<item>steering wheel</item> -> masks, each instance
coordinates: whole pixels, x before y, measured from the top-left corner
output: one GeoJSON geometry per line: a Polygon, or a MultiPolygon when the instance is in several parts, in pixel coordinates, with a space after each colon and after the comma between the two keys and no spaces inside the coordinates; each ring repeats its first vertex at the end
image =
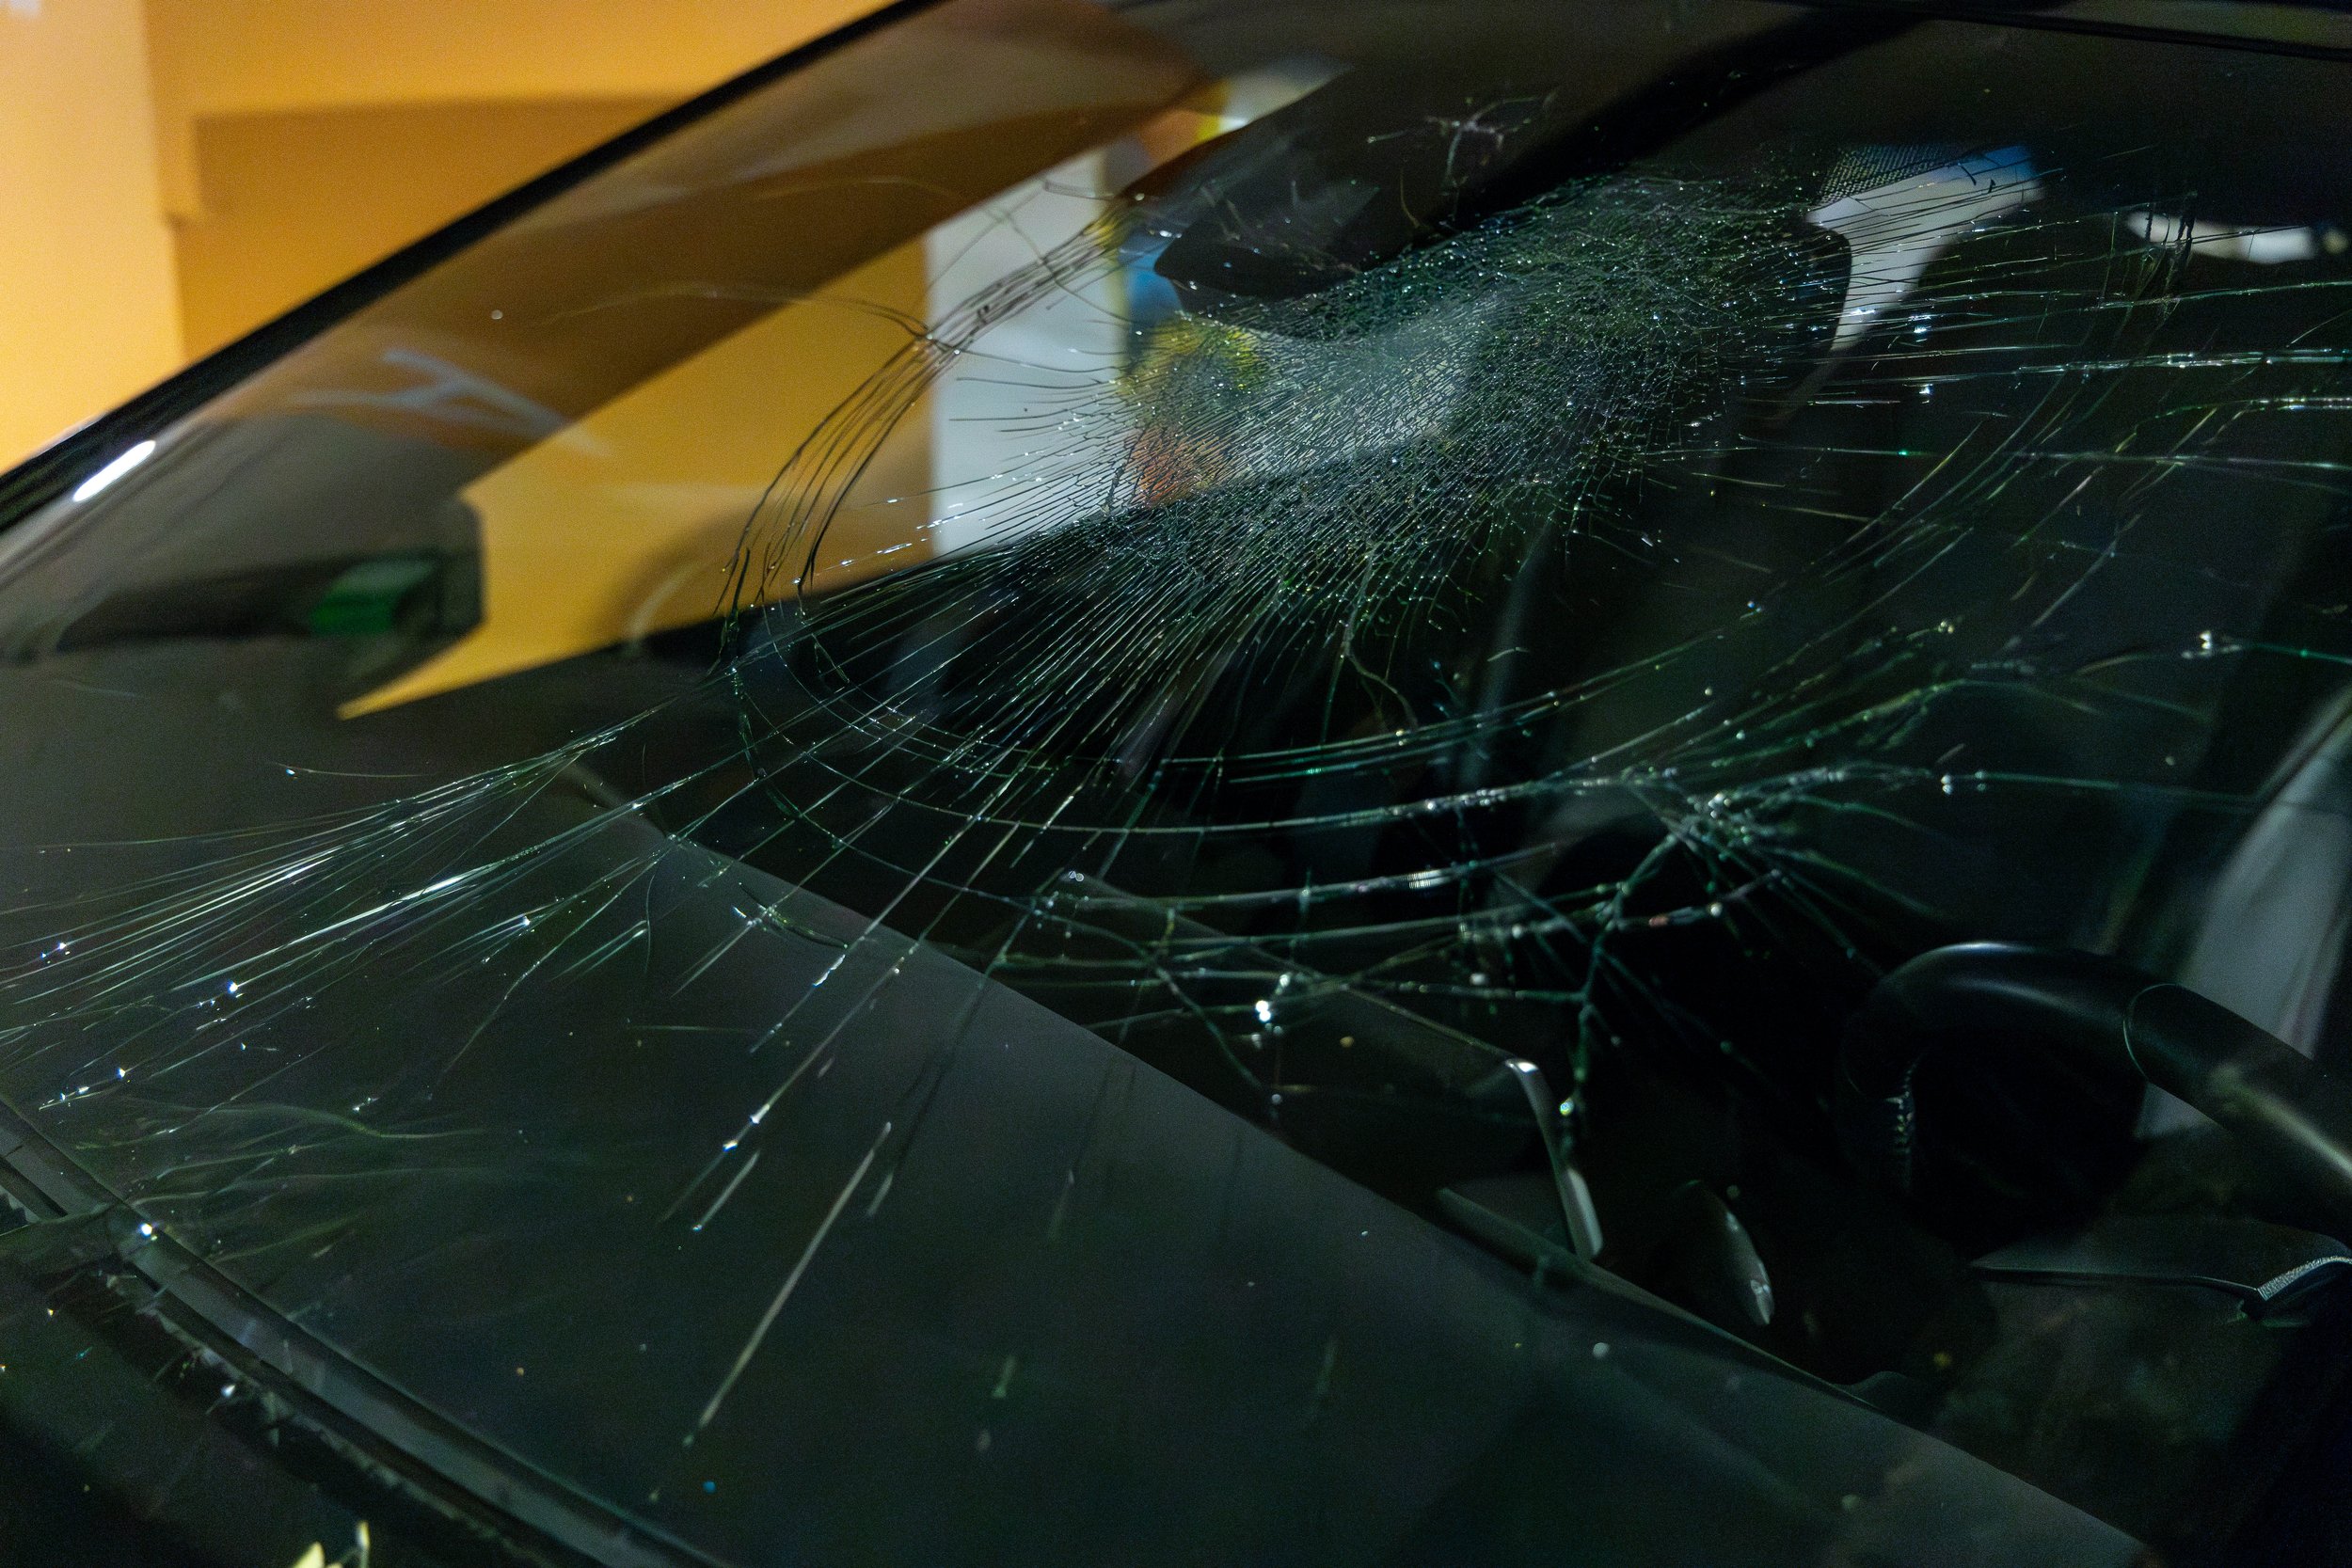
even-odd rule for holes
{"type": "Polygon", "coordinates": [[[2251,1159],[2327,1214],[2341,1233],[2352,1232],[2352,1088],[2266,1031],[2181,985],[2158,981],[2118,959],[2081,952],[1997,943],[1970,943],[1932,949],[1886,974],[1849,1022],[1838,1057],[1835,1110],[1840,1138],[1851,1159],[1897,1193],[1914,1196],[1919,1184],[1917,1078],[1923,1059],[1968,1036],[2026,1037],[2096,1073],[2136,1076],[2176,1096],[2233,1133],[2251,1159]]]}

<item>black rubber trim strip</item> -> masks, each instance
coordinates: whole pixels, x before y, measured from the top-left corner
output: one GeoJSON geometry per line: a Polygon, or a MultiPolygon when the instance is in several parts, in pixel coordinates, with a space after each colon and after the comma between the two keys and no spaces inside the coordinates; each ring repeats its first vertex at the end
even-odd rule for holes
{"type": "MultiPolygon", "coordinates": [[[[2265,54],[2340,62],[2352,62],[2352,45],[2335,45],[2058,14],[2039,8],[1943,3],[1939,0],[1772,0],[1778,4],[1803,8],[2020,28],[2185,46],[2265,54]]],[[[2296,4],[2296,0],[2282,0],[2293,8],[2335,12],[2334,6],[2296,4]]]]}

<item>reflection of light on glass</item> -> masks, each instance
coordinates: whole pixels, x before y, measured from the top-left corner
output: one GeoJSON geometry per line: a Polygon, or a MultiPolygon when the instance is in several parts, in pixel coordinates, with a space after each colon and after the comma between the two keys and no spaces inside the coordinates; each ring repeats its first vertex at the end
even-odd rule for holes
{"type": "Polygon", "coordinates": [[[2037,198],[2041,188],[2026,149],[2010,148],[1961,158],[1921,173],[1895,179],[1838,197],[1812,212],[1811,222],[1843,235],[1851,250],[1849,289],[1833,344],[1840,350],[1859,339],[1912,293],[1929,265],[1962,237],[2037,198]]]}
{"type": "Polygon", "coordinates": [[[2334,256],[2346,250],[2346,235],[2332,226],[2252,226],[2196,221],[2147,211],[2134,211],[2122,214],[2126,230],[2158,246],[2185,246],[2197,256],[2269,265],[2314,260],[2322,251],[2334,256]]]}
{"type": "MultiPolygon", "coordinates": [[[[946,373],[931,397],[932,547],[943,554],[1002,542],[1061,515],[1043,496],[1069,482],[1072,451],[1124,452],[1125,440],[1103,425],[1122,416],[1097,394],[1127,367],[1153,324],[1175,314],[1175,292],[1151,269],[1156,249],[1147,245],[1109,251],[1070,267],[1054,291],[994,322],[946,373]]],[[[1119,191],[1154,166],[1289,104],[1332,79],[1339,68],[1327,61],[1302,57],[1225,79],[1207,93],[1120,138],[1064,163],[932,230],[927,237],[930,313],[935,321],[995,283],[1030,269],[1099,222],[1119,191]]]]}
{"type": "Polygon", "coordinates": [[[156,441],[149,439],[139,442],[125,451],[89,476],[72,492],[72,499],[76,502],[87,501],[104,490],[149,457],[156,449],[156,441]]]}

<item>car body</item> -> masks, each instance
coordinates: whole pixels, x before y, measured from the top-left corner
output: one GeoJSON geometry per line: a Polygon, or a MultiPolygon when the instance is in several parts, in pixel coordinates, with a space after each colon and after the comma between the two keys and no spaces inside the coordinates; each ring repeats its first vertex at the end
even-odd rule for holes
{"type": "Polygon", "coordinates": [[[2331,13],[2201,2],[2037,7],[949,0],[898,8],[690,104],[329,293],[0,479],[0,1427],[18,1449],[10,1560],[1286,1563],[2321,1562],[2343,1554],[2352,1124],[2336,978],[2352,906],[2349,26],[2331,13]]]}

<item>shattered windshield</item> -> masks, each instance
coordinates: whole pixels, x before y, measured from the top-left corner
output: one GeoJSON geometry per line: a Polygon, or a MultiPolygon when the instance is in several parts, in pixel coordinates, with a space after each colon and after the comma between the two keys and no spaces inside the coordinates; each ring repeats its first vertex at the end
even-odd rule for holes
{"type": "Polygon", "coordinates": [[[983,1559],[1060,1532],[1105,1560],[1200,1560],[1274,1543],[1314,1561],[1549,1531],[1491,1467],[1518,1440],[1591,1541],[1669,1560],[1865,1560],[1944,1508],[1982,1509],[2069,1561],[2344,1538],[2317,1502],[2348,1345],[2333,1300],[2352,1216],[2337,976],[2352,916],[2352,96],[2330,18],[2296,17],[2298,51],[2205,48],[2062,7],[2030,27],[1761,4],[1366,6],[955,0],[861,34],[561,194],[14,515],[0,535],[0,1099],[22,1215],[104,1214],[210,1400],[299,1402],[607,1560],[936,1560],[943,1532],[983,1559]],[[1672,1463],[1758,1512],[1666,1524],[1589,1449],[1636,1429],[1632,1386],[1694,1422],[1672,1463]],[[1820,1391],[1864,1433],[1824,1444],[1765,1386],[1820,1391]],[[1482,1411],[1440,1442],[1400,1410],[1482,1411]],[[1090,1501],[1052,1481],[1074,1455],[1100,1468],[1090,1501]]]}

